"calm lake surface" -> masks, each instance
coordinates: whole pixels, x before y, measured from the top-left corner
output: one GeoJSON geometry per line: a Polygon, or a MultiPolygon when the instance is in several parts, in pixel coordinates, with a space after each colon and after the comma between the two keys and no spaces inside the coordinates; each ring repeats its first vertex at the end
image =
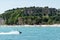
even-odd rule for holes
{"type": "Polygon", "coordinates": [[[12,35],[14,34],[6,35],[0,35],[0,40],[60,40],[60,28],[58,27],[0,27],[0,32],[5,32],[14,31],[18,30],[16,31],[21,31],[22,33],[18,35],[12,35]]]}

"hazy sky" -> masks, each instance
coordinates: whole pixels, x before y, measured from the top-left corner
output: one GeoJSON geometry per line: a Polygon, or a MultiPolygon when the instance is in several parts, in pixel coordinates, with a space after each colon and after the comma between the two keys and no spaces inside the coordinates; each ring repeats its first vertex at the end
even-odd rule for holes
{"type": "Polygon", "coordinates": [[[0,13],[2,13],[7,10],[10,9],[20,7],[24,7],[37,6],[42,7],[47,6],[55,8],[60,8],[60,0],[0,0],[0,13]]]}

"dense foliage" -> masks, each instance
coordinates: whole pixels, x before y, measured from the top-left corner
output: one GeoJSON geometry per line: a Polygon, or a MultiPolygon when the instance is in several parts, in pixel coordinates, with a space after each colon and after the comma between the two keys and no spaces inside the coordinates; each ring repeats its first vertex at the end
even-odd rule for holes
{"type": "Polygon", "coordinates": [[[6,11],[2,14],[0,16],[1,17],[5,20],[5,24],[12,25],[24,25],[25,24],[34,25],[38,24],[36,25],[45,24],[59,24],[60,22],[60,9],[53,8],[43,7],[24,7],[26,8],[21,8],[11,9],[6,11]]]}

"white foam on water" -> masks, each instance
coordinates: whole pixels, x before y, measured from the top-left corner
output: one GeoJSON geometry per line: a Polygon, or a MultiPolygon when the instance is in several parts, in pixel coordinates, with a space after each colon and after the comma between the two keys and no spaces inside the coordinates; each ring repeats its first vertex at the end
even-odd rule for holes
{"type": "Polygon", "coordinates": [[[8,32],[0,32],[0,35],[5,34],[19,34],[19,31],[12,31],[8,32]]]}

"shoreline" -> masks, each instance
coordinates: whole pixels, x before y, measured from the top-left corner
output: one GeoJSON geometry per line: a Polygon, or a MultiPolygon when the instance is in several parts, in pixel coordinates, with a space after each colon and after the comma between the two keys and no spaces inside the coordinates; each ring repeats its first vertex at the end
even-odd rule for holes
{"type": "Polygon", "coordinates": [[[60,24],[54,24],[52,25],[0,25],[0,27],[60,27],[60,24]]]}

